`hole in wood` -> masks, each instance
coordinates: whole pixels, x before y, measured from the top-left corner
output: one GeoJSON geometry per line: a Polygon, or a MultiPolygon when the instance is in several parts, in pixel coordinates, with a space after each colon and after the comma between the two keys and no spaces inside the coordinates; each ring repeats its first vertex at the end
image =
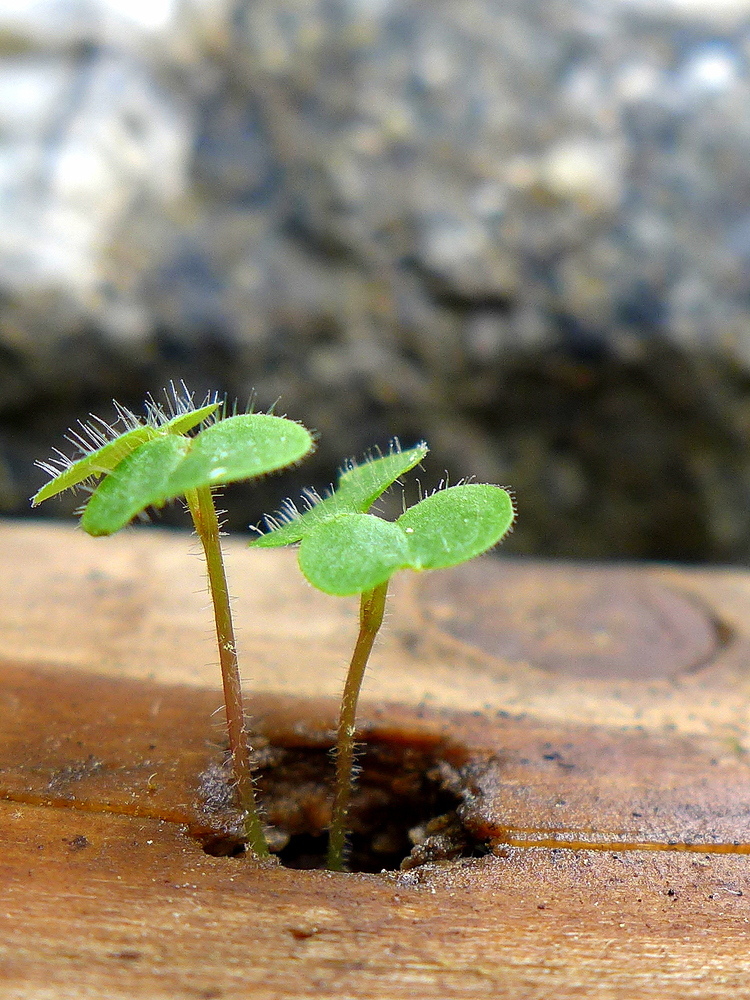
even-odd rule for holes
{"type": "MultiPolygon", "coordinates": [[[[411,868],[428,861],[441,861],[485,855],[489,849],[487,842],[476,838],[462,821],[462,773],[432,748],[368,741],[358,759],[358,776],[349,817],[350,828],[348,866],[352,872],[376,872],[411,868]]],[[[325,868],[327,830],[331,814],[333,768],[330,749],[269,746],[261,753],[263,764],[258,775],[259,796],[263,804],[269,845],[284,866],[295,869],[325,868]]],[[[212,766],[201,775],[202,823],[191,829],[209,855],[234,856],[244,850],[232,805],[231,775],[228,767],[212,766]]]]}
{"type": "MultiPolygon", "coordinates": [[[[504,711],[451,712],[397,703],[363,704],[361,715],[361,776],[351,815],[354,870],[378,871],[482,853],[490,842],[496,854],[506,847],[749,853],[750,788],[746,752],[738,737],[743,716],[722,713],[703,682],[689,680],[681,687],[650,688],[642,697],[644,715],[632,718],[639,725],[592,724],[504,711]],[[646,715],[660,698],[674,712],[678,693],[684,700],[683,718],[694,728],[706,705],[705,733],[681,730],[646,715]],[[712,728],[716,718],[726,720],[716,733],[712,728]]],[[[241,848],[231,782],[225,770],[224,735],[217,691],[4,661],[0,709],[0,800],[61,810],[157,820],[191,831],[212,853],[230,855],[241,848]]],[[[252,737],[259,770],[259,800],[275,836],[274,848],[285,865],[298,867],[319,865],[330,813],[336,702],[260,693],[252,698],[252,737]]]]}

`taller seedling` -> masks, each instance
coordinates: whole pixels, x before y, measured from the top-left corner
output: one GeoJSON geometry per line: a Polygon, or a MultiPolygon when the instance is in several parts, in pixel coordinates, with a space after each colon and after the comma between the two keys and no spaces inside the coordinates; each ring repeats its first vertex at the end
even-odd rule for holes
{"type": "Polygon", "coordinates": [[[312,436],[301,424],[271,414],[253,413],[227,416],[216,398],[196,408],[191,393],[172,387],[168,412],[149,399],[144,420],[116,404],[120,432],[96,417],[68,438],[83,454],[73,461],[60,454],[50,463],[39,463],[53,478],[31,499],[34,506],[66,490],[102,479],[82,509],[81,527],[94,537],[113,534],[148,507],[161,507],[168,501],[184,497],[204,551],[215,620],[233,770],[247,843],[258,856],[265,857],[269,852],[257,810],[242,699],[237,653],[213,489],[224,484],[255,478],[296,463],[314,448],[312,436]]]}
{"type": "Polygon", "coordinates": [[[274,523],[272,530],[251,544],[267,547],[300,542],[298,562],[305,579],[326,593],[341,596],[360,595],[360,629],[350,664],[341,701],[337,734],[336,776],[327,865],[331,870],[344,870],[347,814],[352,791],[356,708],[363,677],[375,639],[383,620],[388,584],[392,575],[399,569],[426,570],[456,566],[490,549],[509,531],[515,515],[510,493],[495,485],[466,483],[437,491],[408,509],[394,523],[367,513],[373,502],[403,474],[419,463],[429,450],[424,443],[404,452],[399,451],[344,470],[334,493],[298,516],[289,508],[281,515],[292,518],[284,523],[274,523]]]}

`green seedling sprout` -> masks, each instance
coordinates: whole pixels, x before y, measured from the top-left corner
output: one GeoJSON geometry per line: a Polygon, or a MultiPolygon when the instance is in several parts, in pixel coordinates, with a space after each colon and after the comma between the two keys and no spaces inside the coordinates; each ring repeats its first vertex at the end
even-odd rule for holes
{"type": "Polygon", "coordinates": [[[510,493],[495,485],[464,483],[436,491],[408,509],[393,523],[367,512],[372,503],[403,474],[415,466],[428,451],[424,443],[405,452],[398,451],[345,470],[334,493],[294,518],[291,507],[282,512],[282,517],[293,517],[284,523],[270,521],[271,530],[251,543],[262,548],[299,542],[298,563],[305,578],[323,592],[338,596],[360,595],[360,625],[341,700],[337,733],[336,775],[327,864],[331,870],[345,871],[346,823],[353,783],[357,702],[369,656],[383,620],[389,580],[400,569],[427,570],[456,566],[490,549],[509,531],[515,515],[510,493]]]}
{"type": "Polygon", "coordinates": [[[220,539],[220,528],[212,490],[223,485],[264,475],[298,462],[313,449],[313,438],[304,426],[274,414],[250,413],[227,415],[218,398],[210,399],[198,407],[183,384],[179,390],[172,384],[167,410],[148,399],[145,420],[115,403],[120,431],[96,417],[67,436],[82,454],[74,461],[58,451],[52,462],[39,464],[52,478],[31,500],[34,506],[68,489],[100,481],[82,508],[81,525],[92,536],[112,535],[149,507],[159,508],[172,499],[185,499],[205,555],[216,628],[233,771],[247,842],[257,856],[266,857],[269,853],[256,803],[231,609],[220,539]]]}

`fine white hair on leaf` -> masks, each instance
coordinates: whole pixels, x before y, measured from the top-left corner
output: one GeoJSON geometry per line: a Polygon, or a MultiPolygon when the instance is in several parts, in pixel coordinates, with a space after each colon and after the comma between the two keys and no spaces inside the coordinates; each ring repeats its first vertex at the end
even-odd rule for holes
{"type": "MultiPolygon", "coordinates": [[[[118,402],[114,398],[112,401],[118,419],[126,430],[133,430],[142,425],[142,420],[132,411],[118,402]]],[[[92,418],[98,421],[106,427],[106,423],[98,417],[92,415],[92,418]]]]}
{"type": "MultiPolygon", "coordinates": [[[[348,457],[344,459],[339,468],[338,473],[340,477],[353,470],[383,457],[382,449],[378,445],[374,445],[363,454],[361,460],[354,457],[348,457]]],[[[389,454],[400,452],[400,445],[395,437],[389,443],[389,454]]]]}
{"type": "Polygon", "coordinates": [[[322,501],[322,497],[314,487],[306,487],[302,489],[301,500],[306,510],[310,510],[322,501]]]}
{"type": "MultiPolygon", "coordinates": [[[[69,458],[58,449],[54,448],[55,456],[51,461],[53,469],[58,463],[63,471],[85,456],[89,455],[115,440],[125,432],[144,425],[133,413],[113,400],[117,419],[112,423],[92,413],[88,422],[77,421],[77,426],[68,430],[64,437],[78,452],[77,458],[69,458]],[[118,423],[123,426],[117,428],[118,423]]],[[[58,469],[54,475],[60,474],[58,469]]]]}
{"type": "Polygon", "coordinates": [[[103,433],[103,427],[95,428],[78,420],[78,429],[70,428],[65,436],[66,440],[79,449],[82,455],[86,455],[99,448],[110,440],[114,440],[118,435],[116,430],[108,425],[102,425],[108,427],[109,437],[105,437],[103,433]]]}
{"type": "Polygon", "coordinates": [[[279,513],[282,521],[285,519],[290,521],[300,517],[300,512],[294,501],[290,498],[287,498],[282,504],[279,513]]]}
{"type": "Polygon", "coordinates": [[[264,514],[262,520],[265,531],[256,526],[252,529],[260,534],[271,532],[292,523],[324,500],[334,495],[335,489],[333,485],[329,484],[322,494],[314,487],[305,487],[301,490],[300,503],[304,510],[300,510],[296,502],[291,498],[286,498],[280,505],[279,509],[273,514],[264,514]]]}
{"type": "MultiPolygon", "coordinates": [[[[262,523],[265,527],[265,532],[259,527],[252,528],[259,534],[267,533],[280,528],[294,521],[323,501],[335,495],[336,487],[330,483],[321,493],[315,487],[306,487],[301,490],[300,503],[303,508],[301,512],[294,500],[287,498],[273,515],[267,514],[263,515],[262,523]]],[[[354,457],[346,457],[337,471],[339,480],[348,473],[369,463],[387,457],[379,446],[375,445],[358,460],[354,457]]],[[[388,455],[401,454],[403,449],[398,438],[394,436],[389,442],[388,455]]],[[[382,491],[373,503],[374,509],[379,510],[378,504],[382,496],[396,484],[404,489],[400,476],[382,491]]]]}
{"type": "Polygon", "coordinates": [[[235,400],[231,408],[231,414],[227,395],[216,393],[206,395],[200,406],[202,407],[216,404],[218,408],[209,416],[206,422],[209,425],[218,423],[230,415],[237,415],[237,401],[235,400]]]}
{"type": "MultiPolygon", "coordinates": [[[[173,379],[164,390],[165,402],[162,406],[149,393],[144,402],[144,418],[139,417],[132,410],[115,400],[111,400],[116,415],[112,423],[91,412],[87,421],[78,420],[76,426],[69,428],[63,437],[76,450],[73,458],[54,447],[52,458],[34,463],[54,480],[81,460],[116,440],[124,434],[145,426],[160,427],[175,417],[182,416],[203,407],[218,404],[220,408],[208,418],[213,422],[222,418],[226,413],[226,399],[222,399],[218,393],[208,393],[199,408],[195,403],[195,396],[181,379],[177,384],[173,379]]],[[[85,488],[84,484],[76,484],[72,489],[85,488]]],[[[111,472],[108,468],[92,474],[111,472]]]]}
{"type": "Polygon", "coordinates": [[[87,501],[74,510],[74,516],[79,517],[82,515],[85,509],[87,501]]]}
{"type": "Polygon", "coordinates": [[[99,448],[105,444],[115,436],[117,432],[115,428],[100,418],[90,415],[90,422],[86,423],[78,421],[80,432],[74,432],[76,437],[80,440],[86,442],[89,447],[99,448]]]}
{"type": "Polygon", "coordinates": [[[258,526],[260,525],[251,526],[252,530],[261,535],[274,531],[284,526],[287,522],[280,521],[276,516],[268,514],[264,514],[261,520],[263,527],[258,526]]]}
{"type": "Polygon", "coordinates": [[[146,398],[144,403],[146,422],[149,426],[157,427],[166,422],[168,418],[163,409],[153,398],[150,394],[146,398]]]}
{"type": "MultiPolygon", "coordinates": [[[[255,413],[257,402],[257,394],[255,389],[253,388],[248,395],[244,411],[244,413],[249,415],[255,413]]],[[[272,406],[271,410],[273,410],[272,406]]]]}
{"type": "MultiPolygon", "coordinates": [[[[155,427],[159,427],[177,417],[186,415],[202,407],[214,404],[223,404],[218,413],[218,419],[226,413],[226,399],[221,397],[219,393],[208,393],[199,405],[195,403],[195,395],[187,386],[183,379],[178,382],[170,380],[169,384],[163,389],[164,403],[157,402],[151,394],[147,395],[145,402],[146,424],[155,427]]],[[[216,419],[217,413],[211,416],[216,419]]],[[[131,414],[132,419],[138,420],[131,414]]]]}
{"type": "Polygon", "coordinates": [[[144,407],[146,423],[151,426],[157,426],[163,421],[164,417],[162,409],[156,402],[150,393],[146,395],[144,402],[144,407]]]}
{"type": "Polygon", "coordinates": [[[166,410],[171,418],[178,416],[183,415],[196,409],[194,398],[194,393],[188,390],[184,380],[180,380],[179,385],[175,384],[174,380],[170,380],[169,384],[164,390],[164,394],[166,401],[166,410]]]}
{"type": "Polygon", "coordinates": [[[51,461],[45,461],[37,460],[34,464],[41,470],[46,473],[52,478],[56,478],[59,474],[71,465],[69,461],[65,464],[60,463],[58,466],[51,461]]]}
{"type": "Polygon", "coordinates": [[[57,478],[62,473],[66,471],[74,465],[77,460],[71,458],[59,449],[55,447],[53,450],[54,454],[52,458],[46,461],[38,460],[34,462],[36,466],[47,473],[53,478],[57,478]]]}
{"type": "MultiPolygon", "coordinates": [[[[279,509],[275,514],[265,514],[262,519],[267,532],[273,531],[293,522],[301,516],[301,513],[294,502],[290,497],[284,500],[279,509]]],[[[262,535],[264,532],[257,529],[262,535]]]]}

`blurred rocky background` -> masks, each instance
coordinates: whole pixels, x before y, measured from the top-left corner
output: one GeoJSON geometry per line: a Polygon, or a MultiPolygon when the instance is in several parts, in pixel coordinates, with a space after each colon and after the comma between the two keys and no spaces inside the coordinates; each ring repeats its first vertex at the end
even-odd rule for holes
{"type": "MultiPolygon", "coordinates": [[[[210,388],[277,407],[320,431],[318,455],[290,478],[271,478],[252,494],[227,493],[232,527],[241,529],[304,483],[329,483],[340,460],[399,435],[407,445],[424,436],[433,448],[424,484],[469,474],[515,488],[521,516],[505,551],[552,555],[750,562],[750,0],[0,0],[0,506],[5,514],[28,515],[28,497],[45,479],[32,460],[47,457],[67,426],[89,411],[110,414],[112,396],[133,407],[172,378],[183,379],[201,396],[210,388]]],[[[52,501],[41,515],[65,514],[65,504],[52,501]]]]}

